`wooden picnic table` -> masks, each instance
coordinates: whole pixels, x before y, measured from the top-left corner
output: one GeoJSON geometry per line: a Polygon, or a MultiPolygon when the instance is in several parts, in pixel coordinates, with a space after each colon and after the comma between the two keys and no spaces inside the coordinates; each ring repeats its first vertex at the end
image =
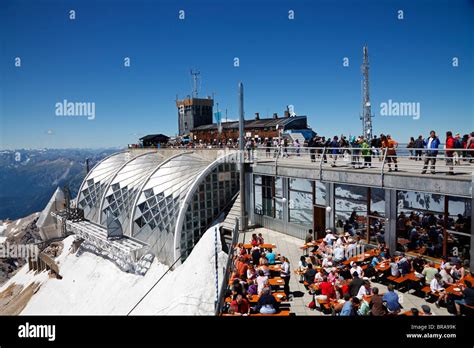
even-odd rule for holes
{"type": "MultiPolygon", "coordinates": [[[[266,243],[258,245],[260,248],[271,249],[275,249],[278,247],[274,244],[269,244],[266,243]]],[[[246,249],[252,249],[253,247],[253,245],[251,244],[245,244],[242,246],[246,249]]]]}
{"type": "Polygon", "coordinates": [[[268,280],[268,284],[271,286],[284,286],[285,282],[284,282],[283,278],[279,277],[275,277],[268,280]]]}
{"type": "MultiPolygon", "coordinates": [[[[286,297],[284,293],[282,292],[273,292],[272,294],[277,302],[281,302],[286,300],[286,297]]],[[[260,295],[247,295],[247,299],[249,303],[257,303],[260,297],[258,296],[260,295]]],[[[233,301],[232,300],[231,297],[227,297],[224,301],[229,303],[233,301]]]]}
{"type": "Polygon", "coordinates": [[[281,264],[277,264],[273,265],[269,265],[268,267],[270,270],[271,271],[277,272],[281,271],[281,266],[282,268],[281,264]]]}
{"type": "Polygon", "coordinates": [[[352,261],[357,262],[362,262],[374,256],[375,256],[376,251],[375,249],[371,249],[359,255],[357,255],[343,262],[344,265],[350,264],[352,261]]]}
{"type": "Polygon", "coordinates": [[[375,268],[377,271],[384,272],[389,269],[390,269],[390,263],[389,261],[385,261],[377,264],[375,268]]]}

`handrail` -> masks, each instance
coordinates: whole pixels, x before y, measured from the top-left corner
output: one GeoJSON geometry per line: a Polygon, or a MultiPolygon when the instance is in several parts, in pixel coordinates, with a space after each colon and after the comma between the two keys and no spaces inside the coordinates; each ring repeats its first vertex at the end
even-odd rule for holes
{"type": "Polygon", "coordinates": [[[215,315],[219,315],[223,309],[225,298],[226,291],[229,280],[230,275],[233,270],[233,262],[234,254],[239,235],[239,221],[237,217],[235,220],[235,225],[232,234],[232,240],[228,255],[227,263],[224,272],[224,274],[217,300],[215,311],[215,315]]]}
{"type": "Polygon", "coordinates": [[[386,161],[387,153],[388,152],[387,149],[384,149],[383,160],[382,159],[381,174],[381,187],[384,187],[384,169],[386,161]]]}

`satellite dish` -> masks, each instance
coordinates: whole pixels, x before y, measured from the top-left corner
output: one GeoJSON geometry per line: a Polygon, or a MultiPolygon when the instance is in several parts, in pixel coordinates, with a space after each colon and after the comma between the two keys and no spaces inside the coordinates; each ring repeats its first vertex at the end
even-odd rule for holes
{"type": "Polygon", "coordinates": [[[366,104],[366,106],[371,106],[371,104],[369,100],[366,104]]]}

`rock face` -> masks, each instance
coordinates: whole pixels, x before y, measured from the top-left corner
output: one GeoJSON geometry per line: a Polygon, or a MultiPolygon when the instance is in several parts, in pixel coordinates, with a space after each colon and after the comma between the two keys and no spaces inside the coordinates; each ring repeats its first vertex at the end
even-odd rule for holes
{"type": "MultiPolygon", "coordinates": [[[[40,241],[40,235],[39,230],[36,224],[40,213],[35,213],[28,216],[3,225],[4,229],[3,233],[5,246],[32,244],[40,241]]],[[[13,276],[17,269],[21,268],[26,262],[26,260],[19,258],[8,258],[0,257],[0,286],[6,281],[13,276]]]]}

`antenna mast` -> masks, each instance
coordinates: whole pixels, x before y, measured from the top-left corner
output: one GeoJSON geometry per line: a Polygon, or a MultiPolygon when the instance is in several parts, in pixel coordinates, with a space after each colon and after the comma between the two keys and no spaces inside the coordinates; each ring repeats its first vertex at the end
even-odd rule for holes
{"type": "Polygon", "coordinates": [[[368,51],[368,47],[366,44],[363,48],[363,63],[361,69],[363,77],[362,90],[362,115],[359,117],[362,121],[363,136],[370,141],[373,137],[372,122],[371,104],[370,100],[369,87],[369,66],[368,51]]]}
{"type": "Polygon", "coordinates": [[[198,81],[200,73],[198,70],[192,70],[191,68],[191,74],[193,81],[193,92],[192,94],[193,98],[197,98],[198,94],[198,81]]]}

